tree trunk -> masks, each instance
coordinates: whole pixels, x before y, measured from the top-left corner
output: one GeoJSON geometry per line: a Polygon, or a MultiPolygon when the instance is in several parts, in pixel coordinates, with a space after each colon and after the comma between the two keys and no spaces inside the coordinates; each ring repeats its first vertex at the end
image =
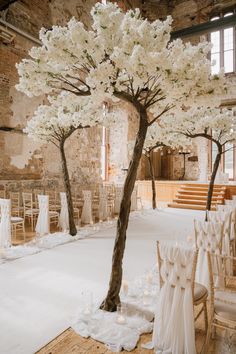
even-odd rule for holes
{"type": "MultiPolygon", "coordinates": [[[[209,211],[211,210],[211,206],[213,191],[215,179],[220,163],[221,159],[222,151],[222,146],[219,144],[217,144],[218,149],[218,153],[217,154],[214,162],[213,169],[211,176],[211,177],[209,185],[207,199],[206,210],[209,211]]],[[[207,217],[206,215],[206,219],[207,221],[207,217]]]]}
{"type": "Polygon", "coordinates": [[[75,236],[77,233],[77,231],[74,220],[74,214],[73,203],[72,199],[71,188],[67,164],[64,147],[65,141],[66,140],[64,140],[60,142],[60,150],[62,165],[63,178],[65,191],[66,193],[68,207],[69,223],[69,231],[70,235],[75,236]]]}
{"type": "Polygon", "coordinates": [[[120,298],[119,295],[121,286],[122,278],[122,265],[125,247],[126,237],[126,232],[128,225],[130,210],[131,201],[131,197],[134,187],[138,168],[141,157],[148,127],[148,120],[146,111],[141,105],[137,105],[137,109],[139,114],[139,128],[134,147],[132,159],[130,163],[125,181],[124,186],[120,209],[117,225],[116,237],[113,252],[111,276],[110,275],[109,289],[107,295],[100,308],[104,310],[112,312],[116,310],[117,306],[120,302],[120,298]]]}
{"type": "Polygon", "coordinates": [[[151,154],[148,154],[147,156],[149,164],[149,168],[151,177],[152,185],[152,208],[155,209],[156,209],[156,192],[155,181],[154,170],[152,161],[151,156],[151,154]]]}

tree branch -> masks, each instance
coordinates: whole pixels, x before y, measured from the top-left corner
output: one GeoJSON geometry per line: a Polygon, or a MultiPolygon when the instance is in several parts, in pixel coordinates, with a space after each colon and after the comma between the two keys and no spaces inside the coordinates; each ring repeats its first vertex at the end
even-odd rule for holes
{"type": "Polygon", "coordinates": [[[152,120],[148,123],[148,126],[150,126],[156,121],[165,113],[167,112],[174,107],[174,105],[168,106],[170,105],[167,105],[162,112],[158,115],[152,120]]]}

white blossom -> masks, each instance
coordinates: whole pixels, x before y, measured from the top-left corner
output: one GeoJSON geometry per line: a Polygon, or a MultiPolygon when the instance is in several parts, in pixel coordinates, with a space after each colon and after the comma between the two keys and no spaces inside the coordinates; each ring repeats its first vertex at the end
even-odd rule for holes
{"type": "Polygon", "coordinates": [[[226,81],[222,72],[217,76],[211,76],[211,64],[207,56],[211,47],[205,42],[194,46],[179,39],[170,42],[171,25],[172,21],[170,16],[164,21],[157,20],[151,23],[141,18],[139,10],[131,10],[125,13],[115,4],[109,2],[105,4],[97,3],[91,11],[92,19],[92,30],[87,30],[82,23],[72,18],[65,27],[55,26],[50,30],[40,30],[41,47],[32,48],[30,52],[30,59],[24,59],[17,67],[20,79],[17,89],[30,96],[35,95],[48,94],[53,92],[58,94],[58,90],[70,90],[77,94],[86,93],[91,96],[92,102],[118,97],[120,92],[132,94],[140,90],[144,95],[145,92],[154,93],[158,91],[156,98],[149,107],[149,111],[155,115],[168,105],[180,106],[189,100],[196,105],[205,102],[209,105],[211,96],[216,106],[222,94],[226,92],[226,81]]]}
{"type": "Polygon", "coordinates": [[[211,138],[223,145],[227,143],[236,143],[236,109],[218,108],[210,108],[202,107],[194,108],[194,107],[187,110],[179,110],[174,113],[164,117],[160,120],[162,125],[171,127],[171,131],[174,132],[180,136],[184,134],[190,137],[195,137],[195,135],[202,135],[207,134],[213,137],[211,138]]]}
{"type": "Polygon", "coordinates": [[[76,96],[67,92],[62,92],[59,96],[53,97],[48,97],[50,105],[40,105],[35,112],[33,117],[27,122],[27,126],[24,130],[29,136],[35,140],[38,140],[46,142],[54,140],[58,137],[60,137],[62,132],[65,136],[72,129],[91,127],[97,125],[102,124],[105,118],[103,114],[101,106],[96,106],[91,104],[91,100],[87,97],[76,96]]]}

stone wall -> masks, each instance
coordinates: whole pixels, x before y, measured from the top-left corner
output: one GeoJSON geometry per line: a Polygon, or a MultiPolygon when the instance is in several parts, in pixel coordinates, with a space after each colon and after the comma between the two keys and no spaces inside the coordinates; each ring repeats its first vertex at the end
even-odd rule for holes
{"type": "MultiPolygon", "coordinates": [[[[36,143],[20,132],[0,132],[0,179],[5,186],[5,180],[12,180],[7,186],[14,189],[16,181],[21,180],[17,185],[32,188],[33,179],[36,187],[49,181],[53,184],[61,184],[61,173],[59,151],[52,145],[42,146],[36,143]],[[24,183],[23,180],[30,180],[24,183]]],[[[15,89],[15,85],[18,81],[18,74],[14,65],[27,56],[28,51],[35,43],[21,35],[10,31],[15,34],[14,42],[7,44],[0,41],[0,125],[20,129],[25,127],[27,120],[31,118],[37,106],[44,101],[43,97],[29,98],[15,89]]],[[[70,0],[66,1],[60,0],[27,0],[16,2],[9,6],[8,10],[1,13],[3,19],[33,37],[38,38],[38,33],[41,27],[49,28],[54,24],[63,25],[73,16],[83,21],[86,26],[90,27],[90,11],[96,0],[70,0]]],[[[73,182],[92,183],[100,181],[101,128],[93,128],[79,133],[74,133],[66,145],[66,151],[71,178],[73,182]]]]}

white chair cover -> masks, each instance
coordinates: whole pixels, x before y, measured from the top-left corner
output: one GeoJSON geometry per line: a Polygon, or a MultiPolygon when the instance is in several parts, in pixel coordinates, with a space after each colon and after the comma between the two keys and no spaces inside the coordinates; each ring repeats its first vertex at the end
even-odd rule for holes
{"type": "Polygon", "coordinates": [[[11,246],[11,200],[9,199],[0,199],[0,208],[1,212],[0,227],[0,247],[2,248],[6,248],[10,246],[11,246]]]}
{"type": "Polygon", "coordinates": [[[62,230],[65,231],[69,230],[69,217],[68,210],[67,197],[65,192],[60,192],[61,207],[59,219],[59,224],[62,230]]]}
{"type": "Polygon", "coordinates": [[[118,214],[120,210],[121,198],[122,200],[123,187],[115,187],[115,193],[114,208],[114,213],[117,214],[118,214]]]}
{"type": "Polygon", "coordinates": [[[219,210],[217,211],[212,211],[208,212],[210,222],[211,221],[221,223],[224,225],[223,230],[224,238],[223,236],[222,250],[223,254],[230,256],[230,240],[232,236],[234,238],[235,229],[234,231],[234,225],[232,222],[232,211],[225,211],[219,210]]]}
{"type": "Polygon", "coordinates": [[[84,202],[81,217],[81,222],[85,224],[91,224],[93,223],[92,212],[92,198],[91,191],[86,190],[84,191],[83,192],[83,196],[84,202]]]}
{"type": "Polygon", "coordinates": [[[130,210],[133,211],[137,210],[137,194],[138,190],[137,186],[135,186],[131,197],[131,206],[130,210]]]}
{"type": "Polygon", "coordinates": [[[224,224],[210,221],[206,222],[202,222],[194,220],[195,238],[196,242],[196,246],[199,250],[197,266],[196,273],[196,278],[195,276],[196,281],[204,286],[209,289],[209,276],[207,256],[207,251],[217,254],[221,254],[221,244],[223,236],[223,232],[224,224]]]}
{"type": "Polygon", "coordinates": [[[99,187],[99,220],[106,220],[108,217],[108,213],[107,196],[107,189],[104,187],[99,187]]]}
{"type": "Polygon", "coordinates": [[[50,225],[49,218],[49,196],[45,195],[39,195],[37,196],[38,198],[39,212],[38,216],[35,230],[37,235],[42,236],[49,233],[50,231],[49,223],[50,225]]]}
{"type": "Polygon", "coordinates": [[[222,213],[223,212],[227,213],[231,213],[231,231],[230,238],[231,240],[235,239],[235,234],[236,228],[235,230],[236,222],[236,205],[218,205],[217,207],[217,211],[222,213]]]}
{"type": "Polygon", "coordinates": [[[153,336],[152,342],[155,349],[155,353],[176,354],[196,354],[195,343],[194,318],[193,309],[192,282],[191,281],[193,272],[194,250],[184,249],[165,244],[160,244],[160,255],[163,261],[160,271],[164,284],[161,289],[155,316],[153,336]]]}

